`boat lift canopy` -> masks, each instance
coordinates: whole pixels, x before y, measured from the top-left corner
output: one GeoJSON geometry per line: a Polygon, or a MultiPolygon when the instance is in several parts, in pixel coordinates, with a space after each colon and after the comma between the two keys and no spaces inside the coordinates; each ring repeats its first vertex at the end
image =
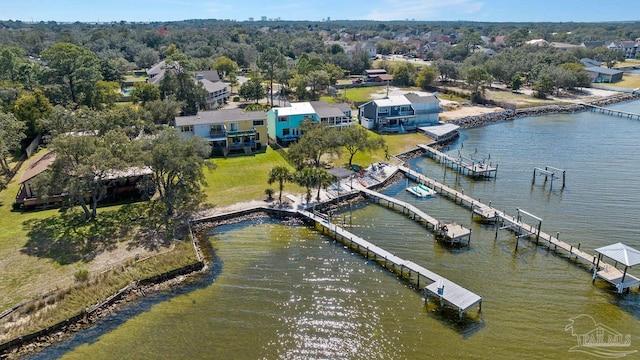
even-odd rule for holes
{"type": "Polygon", "coordinates": [[[627,273],[628,268],[640,264],[640,250],[635,249],[621,243],[617,243],[596,249],[594,250],[599,254],[597,263],[594,269],[594,281],[596,276],[600,277],[614,285],[620,293],[633,285],[640,283],[640,279],[637,278],[627,273]],[[625,267],[621,277],[618,270],[611,269],[611,270],[606,269],[598,271],[600,261],[603,255],[618,263],[623,264],[625,267]]]}

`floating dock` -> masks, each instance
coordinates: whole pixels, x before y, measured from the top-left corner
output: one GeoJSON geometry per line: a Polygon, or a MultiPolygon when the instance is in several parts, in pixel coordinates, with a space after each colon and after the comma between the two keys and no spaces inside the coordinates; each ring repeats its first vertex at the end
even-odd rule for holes
{"type": "Polygon", "coordinates": [[[411,261],[403,259],[365,240],[330,222],[323,216],[299,209],[298,213],[315,223],[316,228],[326,235],[332,237],[365,257],[375,261],[385,268],[398,274],[403,278],[414,283],[417,289],[425,292],[425,302],[429,295],[437,297],[440,301],[441,306],[447,304],[457,309],[460,319],[465,311],[477,304],[481,312],[482,297],[447,279],[411,261]],[[424,280],[431,281],[431,284],[424,286],[424,280]]]}
{"type": "Polygon", "coordinates": [[[421,144],[417,144],[418,147],[425,151],[425,155],[444,165],[453,169],[465,175],[475,179],[484,179],[495,178],[497,174],[497,164],[495,167],[489,164],[460,156],[456,158],[446,154],[427,145],[421,144]]]}

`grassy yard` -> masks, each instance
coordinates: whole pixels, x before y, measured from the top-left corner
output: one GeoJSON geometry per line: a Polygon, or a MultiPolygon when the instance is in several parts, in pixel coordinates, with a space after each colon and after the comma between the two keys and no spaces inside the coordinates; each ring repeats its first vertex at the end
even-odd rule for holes
{"type": "Polygon", "coordinates": [[[605,84],[606,86],[622,88],[626,88],[635,89],[640,87],[640,75],[636,75],[624,74],[623,77],[622,81],[621,81],[614,83],[609,84],[605,84]]]}
{"type": "MultiPolygon", "coordinates": [[[[237,156],[224,159],[214,159],[217,168],[211,171],[205,171],[207,185],[204,190],[207,196],[207,202],[217,206],[224,206],[240,202],[266,198],[264,192],[266,188],[271,188],[278,193],[278,184],[269,185],[267,181],[269,172],[273,167],[281,165],[289,166],[280,153],[268,147],[266,152],[252,156],[237,156]]],[[[284,191],[291,192],[303,192],[303,189],[293,184],[287,183],[284,191]]]]}
{"type": "Polygon", "coordinates": [[[124,205],[105,206],[98,209],[98,216],[97,220],[86,222],[79,209],[56,209],[22,212],[13,210],[12,205],[19,188],[19,181],[22,173],[30,162],[37,158],[37,154],[24,164],[5,190],[0,192],[0,263],[2,270],[0,281],[0,312],[29,299],[52,290],[66,288],[74,284],[74,274],[79,270],[88,270],[91,277],[102,271],[134,257],[134,252],[144,256],[161,252],[169,248],[171,244],[165,242],[164,229],[149,202],[142,202],[124,205]]]}

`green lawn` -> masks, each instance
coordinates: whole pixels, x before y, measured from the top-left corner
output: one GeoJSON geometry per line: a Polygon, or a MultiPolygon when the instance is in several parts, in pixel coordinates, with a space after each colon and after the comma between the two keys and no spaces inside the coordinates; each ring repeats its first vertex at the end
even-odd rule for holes
{"type": "MultiPolygon", "coordinates": [[[[266,152],[252,156],[237,156],[226,158],[217,158],[213,160],[217,168],[211,171],[205,171],[206,180],[208,185],[204,189],[208,202],[216,206],[224,206],[240,202],[265,198],[264,192],[266,188],[271,188],[278,193],[278,184],[268,185],[268,173],[273,167],[281,165],[290,166],[278,152],[268,147],[266,152]]],[[[289,192],[304,192],[298,185],[286,183],[284,191],[289,192]]]]}

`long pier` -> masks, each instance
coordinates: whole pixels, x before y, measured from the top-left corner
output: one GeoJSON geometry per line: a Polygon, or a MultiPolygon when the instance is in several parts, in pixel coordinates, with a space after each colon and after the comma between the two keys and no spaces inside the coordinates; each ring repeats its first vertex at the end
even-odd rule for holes
{"type": "Polygon", "coordinates": [[[619,110],[602,107],[590,104],[583,104],[588,107],[593,111],[598,111],[609,115],[613,115],[621,117],[625,117],[640,120],[640,114],[636,113],[619,110]]]}
{"type": "Polygon", "coordinates": [[[421,144],[417,144],[418,147],[425,151],[425,154],[438,162],[459,172],[464,175],[477,179],[482,179],[495,178],[497,174],[497,164],[495,167],[490,164],[483,162],[476,161],[472,159],[461,156],[457,158],[453,157],[442,152],[427,145],[421,144]]]}
{"type": "Polygon", "coordinates": [[[435,233],[436,239],[442,240],[449,243],[456,244],[462,243],[466,238],[468,246],[470,242],[471,230],[453,222],[449,223],[442,222],[434,218],[412,205],[400,200],[363,187],[356,187],[360,192],[371,198],[386,201],[388,206],[399,206],[403,214],[407,214],[415,220],[421,221],[425,223],[427,228],[431,230],[435,233]]]}
{"type": "Polygon", "coordinates": [[[516,242],[521,238],[527,238],[539,245],[542,240],[542,246],[546,246],[548,251],[552,248],[557,254],[559,249],[566,252],[568,259],[580,260],[589,266],[589,270],[593,270],[593,278],[601,278],[616,287],[617,292],[621,293],[631,286],[638,284],[640,280],[628,274],[626,276],[630,283],[620,284],[619,279],[624,278],[625,274],[615,266],[601,261],[597,263],[597,256],[585,252],[580,249],[580,243],[577,247],[562,241],[557,237],[541,231],[539,225],[537,228],[523,222],[521,220],[483,203],[473,198],[425,176],[404,166],[399,166],[398,169],[408,177],[431,188],[440,194],[450,199],[455,203],[468,208],[472,211],[472,215],[479,215],[486,221],[493,221],[496,225],[496,238],[500,224],[508,224],[502,228],[507,229],[517,234],[516,242]]]}
{"type": "Polygon", "coordinates": [[[478,303],[481,312],[482,297],[447,279],[438,274],[423,267],[413,262],[399,257],[353,234],[337,225],[332,223],[326,218],[305,210],[298,210],[298,213],[314,222],[317,229],[340,242],[364,256],[364,257],[375,261],[385,268],[400,275],[400,277],[406,279],[410,282],[415,284],[417,291],[425,291],[425,301],[428,301],[427,293],[438,298],[441,306],[448,304],[458,310],[460,319],[463,313],[478,303]],[[421,279],[432,281],[430,285],[421,285],[421,279]]]}

